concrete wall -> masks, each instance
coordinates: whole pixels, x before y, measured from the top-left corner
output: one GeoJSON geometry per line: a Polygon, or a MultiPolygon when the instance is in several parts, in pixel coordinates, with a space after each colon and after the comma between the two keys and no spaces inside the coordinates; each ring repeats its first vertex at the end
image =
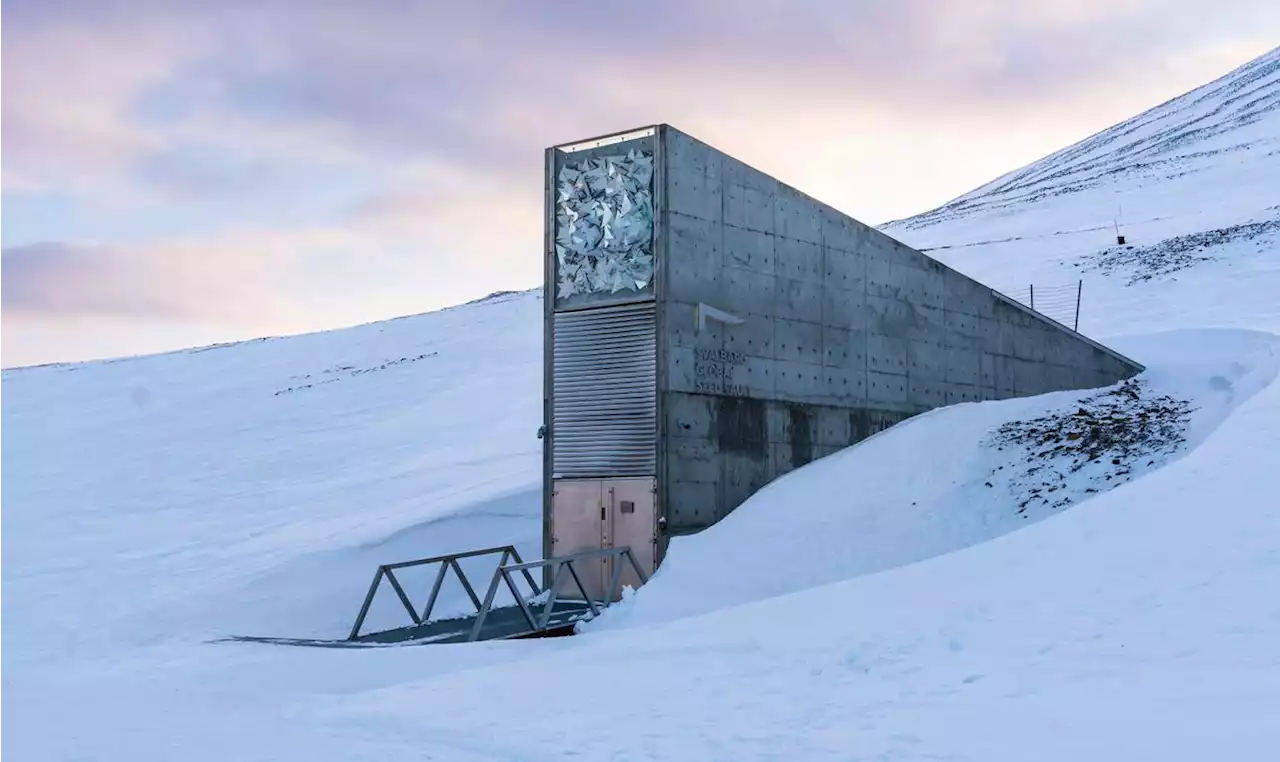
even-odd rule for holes
{"type": "Polygon", "coordinates": [[[661,407],[660,480],[669,534],[680,534],[712,524],[774,478],[920,412],[948,404],[1106,385],[1139,372],[1140,366],[991,291],[979,283],[772,178],[667,126],[663,131],[665,209],[660,210],[662,287],[660,297],[661,407]],[[741,326],[708,321],[705,331],[696,331],[696,305],[701,302],[745,318],[741,326]]]}

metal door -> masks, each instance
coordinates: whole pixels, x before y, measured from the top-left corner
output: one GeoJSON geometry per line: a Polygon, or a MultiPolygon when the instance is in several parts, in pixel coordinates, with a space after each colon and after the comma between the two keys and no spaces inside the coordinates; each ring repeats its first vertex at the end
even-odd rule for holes
{"type": "MultiPolygon", "coordinates": [[[[628,547],[646,575],[654,573],[656,544],[656,480],[651,477],[606,480],[603,484],[603,496],[608,518],[605,534],[607,547],[628,547]]],[[[641,584],[630,563],[625,558],[615,557],[610,559],[606,572],[606,580],[611,580],[615,565],[621,565],[621,587],[630,586],[637,590],[641,584]]]]}
{"type": "MultiPolygon", "coordinates": [[[[558,480],[553,483],[551,527],[551,556],[556,557],[605,547],[603,530],[606,523],[603,504],[603,481],[584,479],[580,480],[558,480]]],[[[606,582],[606,559],[574,562],[574,568],[587,592],[594,599],[603,601],[606,582]]],[[[564,579],[559,587],[563,597],[572,600],[580,599],[581,595],[571,579],[564,579]]]]}

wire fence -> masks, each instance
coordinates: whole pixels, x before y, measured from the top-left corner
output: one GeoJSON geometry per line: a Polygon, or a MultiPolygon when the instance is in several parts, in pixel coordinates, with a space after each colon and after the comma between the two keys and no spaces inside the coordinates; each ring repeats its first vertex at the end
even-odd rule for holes
{"type": "Polygon", "coordinates": [[[1000,291],[1045,316],[1078,332],[1082,289],[1082,280],[1076,283],[1056,285],[1033,284],[1000,291]]]}

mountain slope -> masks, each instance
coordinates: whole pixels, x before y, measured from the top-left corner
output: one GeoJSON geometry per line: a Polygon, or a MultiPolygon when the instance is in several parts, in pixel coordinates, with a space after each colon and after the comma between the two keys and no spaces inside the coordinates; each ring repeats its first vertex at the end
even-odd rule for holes
{"type": "MultiPolygon", "coordinates": [[[[987,183],[934,210],[884,226],[889,230],[920,231],[946,224],[952,236],[956,222],[977,217],[991,219],[1015,207],[1021,216],[1036,206],[1063,196],[1088,191],[1095,203],[1108,192],[1158,186],[1186,178],[1201,184],[1200,173],[1239,175],[1238,163],[1255,161],[1273,167],[1280,142],[1272,128],[1280,102],[1280,47],[1211,82],[1155,107],[1036,162],[987,183]]],[[[1055,213],[1060,216],[1063,204],[1054,204],[1055,213]]]]}
{"type": "Polygon", "coordinates": [[[1083,333],[1102,335],[1196,325],[1249,326],[1259,310],[1268,321],[1280,316],[1280,300],[1241,310],[1231,303],[1235,293],[1280,287],[1280,267],[1272,253],[1280,242],[1280,194],[1276,190],[1280,169],[1280,47],[1210,83],[987,184],[933,211],[885,225],[884,231],[1026,303],[1034,283],[1050,316],[1072,324],[1077,281],[1082,281],[1080,324],[1083,333]],[[1116,225],[1127,245],[1116,245],[1116,225]]]}
{"type": "Polygon", "coordinates": [[[119,361],[4,371],[4,606],[19,614],[6,629],[5,664],[115,649],[164,636],[204,639],[215,633],[246,631],[330,636],[348,629],[376,564],[458,550],[479,534],[497,543],[514,542],[536,558],[541,546],[540,441],[540,299],[528,293],[427,315],[337,331],[119,361]],[[81,626],[90,611],[95,626],[81,626]]]}

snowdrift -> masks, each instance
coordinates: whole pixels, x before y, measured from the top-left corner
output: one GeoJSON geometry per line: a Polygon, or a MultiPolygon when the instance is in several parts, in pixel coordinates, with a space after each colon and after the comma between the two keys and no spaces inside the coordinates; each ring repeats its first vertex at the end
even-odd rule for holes
{"type": "MultiPolygon", "coordinates": [[[[352,698],[315,717],[342,724],[347,734],[369,726],[429,739],[442,757],[482,760],[544,758],[703,759],[870,759],[1047,760],[1270,760],[1280,736],[1272,717],[1280,692],[1280,522],[1275,444],[1280,438],[1280,384],[1272,383],[1246,400],[1179,461],[1025,529],[921,563],[664,624],[565,640],[566,648],[514,662],[435,674],[352,698]],[[563,702],[536,701],[495,719],[493,697],[516,697],[512,688],[548,680],[574,687],[563,702]]],[[[1241,382],[1242,391],[1266,378],[1262,367],[1241,382]]]]}
{"type": "MultiPolygon", "coordinates": [[[[997,442],[1000,427],[1056,413],[1072,419],[1099,391],[1062,392],[1021,399],[963,404],[934,410],[904,422],[835,455],[816,461],[768,485],[717,525],[696,535],[673,539],[668,558],[650,582],[625,603],[582,628],[587,631],[652,624],[794,592],[900,566],[986,541],[1047,517],[1173,462],[1195,448],[1242,403],[1273,380],[1280,365],[1280,337],[1263,332],[1211,330],[1176,332],[1124,340],[1125,351],[1147,363],[1149,369],[1136,379],[1142,388],[1140,402],[1158,402],[1161,395],[1180,403],[1188,414],[1174,422],[1182,435],[1168,448],[1149,436],[1147,444],[1122,454],[1120,448],[1104,449],[1096,460],[1081,459],[1081,468],[1066,448],[1039,458],[1040,448],[997,442]],[[1036,499],[1048,489],[1052,500],[1036,499]]],[[[1138,403],[1116,413],[1134,425],[1153,408],[1138,403]]]]}
{"type": "MultiPolygon", "coordinates": [[[[345,637],[377,564],[456,551],[478,543],[513,543],[530,558],[541,555],[540,443],[541,301],[532,293],[425,315],[332,332],[116,361],[11,370],[3,375],[4,469],[4,606],[13,616],[5,629],[4,668],[173,638],[202,640],[227,633],[345,637]]],[[[466,599],[452,580],[441,603],[448,609],[466,599]]],[[[383,622],[381,604],[369,626],[383,622]]]]}

